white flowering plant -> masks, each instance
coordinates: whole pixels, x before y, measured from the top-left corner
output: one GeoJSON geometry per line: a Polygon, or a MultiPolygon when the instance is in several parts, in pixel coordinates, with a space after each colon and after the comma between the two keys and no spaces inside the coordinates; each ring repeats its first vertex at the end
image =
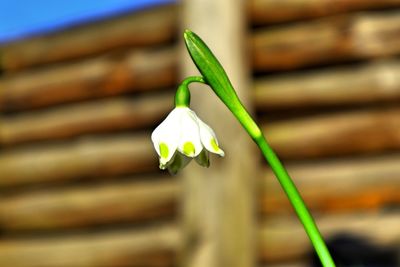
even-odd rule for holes
{"type": "Polygon", "coordinates": [[[151,138],[154,145],[155,149],[159,156],[161,169],[168,169],[170,173],[175,174],[189,163],[193,157],[202,166],[209,167],[209,152],[224,156],[224,151],[219,147],[217,139],[213,130],[197,116],[193,110],[185,106],[177,106],[157,128],[153,132],[151,138]]]}
{"type": "Polygon", "coordinates": [[[238,97],[223,67],[201,38],[191,31],[186,30],[184,36],[186,47],[193,61],[202,75],[198,77],[187,77],[178,88],[175,97],[175,107],[166,118],[152,133],[151,138],[160,160],[160,169],[168,169],[173,175],[187,165],[193,157],[201,166],[209,167],[209,152],[224,156],[224,151],[220,148],[214,131],[196,115],[194,111],[189,108],[190,102],[190,93],[188,85],[193,82],[199,82],[208,85],[238,120],[260,149],[264,157],[269,164],[289,199],[313,245],[324,267],[334,267],[335,264],[317,227],[311,215],[291,178],[277,156],[267,142],[262,132],[245,108],[238,97]]]}

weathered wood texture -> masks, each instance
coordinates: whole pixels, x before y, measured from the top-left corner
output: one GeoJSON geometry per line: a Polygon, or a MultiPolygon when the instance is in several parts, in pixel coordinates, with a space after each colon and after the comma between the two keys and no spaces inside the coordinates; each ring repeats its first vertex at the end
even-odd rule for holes
{"type": "MultiPolygon", "coordinates": [[[[142,173],[157,170],[157,159],[148,134],[116,134],[121,130],[136,130],[149,126],[166,115],[173,102],[171,96],[129,96],[110,99],[97,99],[136,92],[167,90],[178,82],[179,51],[164,47],[175,39],[178,22],[177,6],[168,6],[109,21],[81,27],[0,47],[0,67],[6,71],[0,79],[0,111],[21,112],[0,116],[0,232],[5,234],[0,241],[0,266],[26,267],[51,266],[85,267],[90,266],[177,266],[176,254],[181,251],[190,252],[186,258],[192,266],[251,266],[254,262],[253,232],[255,228],[253,202],[255,196],[249,168],[255,170],[254,159],[242,147],[247,137],[242,140],[235,128],[238,124],[227,119],[224,107],[214,104],[215,97],[193,94],[193,105],[201,108],[207,105],[204,115],[224,133],[228,127],[231,132],[220,141],[227,146],[227,159],[212,162],[214,168],[206,171],[192,165],[190,172],[202,175],[185,180],[183,189],[176,179],[167,180],[142,173]],[[186,202],[183,233],[177,225],[157,225],[151,228],[131,230],[127,225],[167,219],[174,216],[183,195],[186,202]],[[86,183],[91,179],[103,180],[100,184],[86,183]],[[101,136],[81,136],[101,133],[101,136]]],[[[399,151],[400,147],[400,108],[375,108],[365,106],[362,111],[334,113],[265,124],[263,129],[278,155],[284,159],[307,203],[317,215],[317,222],[326,237],[344,230],[370,237],[381,244],[400,244],[399,215],[371,213],[392,205],[399,206],[400,158],[398,154],[329,160],[324,157],[399,151]]],[[[257,72],[291,70],[324,64],[397,56],[400,52],[400,14],[399,9],[351,14],[347,11],[399,7],[399,0],[351,0],[347,1],[287,0],[252,0],[249,4],[252,23],[257,25],[347,13],[326,18],[259,29],[250,37],[253,70],[257,72]]],[[[243,99],[251,105],[254,100],[258,111],[330,106],[338,107],[355,104],[394,102],[400,100],[400,62],[396,59],[360,65],[356,68],[331,69],[319,72],[300,72],[256,80],[253,96],[246,97],[246,81],[243,58],[238,56],[243,44],[236,28],[226,29],[240,23],[243,11],[226,0],[227,7],[213,21],[207,15],[210,9],[193,9],[191,19],[202,17],[201,26],[206,40],[224,65],[243,99]]],[[[259,255],[264,263],[292,262],[302,258],[310,249],[309,242],[299,222],[287,214],[292,211],[287,200],[272,174],[264,165],[259,206],[262,216],[268,216],[257,235],[260,239],[259,255]]],[[[210,1],[210,5],[217,5],[215,12],[223,6],[222,2],[210,1]]]]}
{"type": "Polygon", "coordinates": [[[273,263],[269,263],[265,265],[261,265],[259,266],[266,267],[310,267],[310,263],[306,260],[306,261],[297,259],[297,260],[293,262],[273,263]]]}
{"type": "MultiPolygon", "coordinates": [[[[0,240],[0,263],[4,266],[26,267],[35,266],[162,266],[173,266],[175,261],[174,255],[180,244],[180,238],[176,228],[169,226],[158,226],[157,228],[133,231],[129,230],[121,230],[117,232],[90,234],[79,236],[72,235],[67,237],[31,239],[5,240],[0,240]]],[[[309,242],[300,224],[293,217],[277,219],[271,219],[264,222],[260,231],[260,255],[264,262],[288,261],[300,258],[310,251],[309,242]]],[[[336,233],[349,232],[371,238],[379,244],[386,245],[394,245],[399,242],[400,234],[398,224],[400,219],[398,215],[362,214],[358,215],[328,216],[317,219],[324,235],[328,237],[336,233]]]]}
{"type": "Polygon", "coordinates": [[[130,135],[115,135],[107,137],[102,137],[84,138],[60,144],[46,145],[9,150],[0,151],[0,187],[47,182],[55,182],[80,179],[85,178],[104,177],[123,174],[138,173],[157,169],[157,157],[153,150],[149,135],[134,134],[130,135]]]}
{"type": "MultiPolygon", "coordinates": [[[[79,58],[105,52],[113,49],[124,48],[130,46],[137,46],[152,45],[171,41],[176,35],[178,11],[176,6],[171,5],[161,8],[153,9],[114,19],[82,26],[65,31],[1,46],[0,51],[2,58],[0,66],[7,70],[17,70],[31,66],[79,58]]],[[[248,5],[248,12],[253,23],[257,24],[287,21],[304,18],[315,17],[340,13],[348,11],[394,7],[400,6],[399,0],[364,0],[338,1],[334,3],[330,1],[308,0],[289,0],[285,1],[277,0],[251,0],[248,5]]]]}
{"type": "MultiPolygon", "coordinates": [[[[393,214],[365,213],[367,214],[335,215],[324,216],[316,219],[322,234],[325,237],[330,237],[335,234],[344,233],[350,233],[368,238],[380,245],[391,245],[397,247],[400,242],[400,214],[393,214]]],[[[260,253],[261,259],[265,262],[279,262],[292,261],[296,259],[302,258],[312,250],[310,242],[300,223],[293,217],[280,217],[282,218],[267,219],[262,225],[259,233],[260,237],[260,253]]]]}
{"type": "Polygon", "coordinates": [[[80,58],[110,51],[110,50],[122,48],[154,45],[171,41],[175,36],[177,25],[176,7],[172,5],[163,7],[155,8],[110,20],[101,21],[68,30],[5,45],[0,48],[0,67],[8,71],[14,71],[33,66],[80,58]]]}
{"type": "MultiPolygon", "coordinates": [[[[334,160],[311,161],[307,162],[291,163],[286,166],[308,206],[314,214],[322,213],[349,212],[371,211],[376,210],[383,209],[388,206],[400,206],[400,154],[372,157],[357,159],[354,158],[346,160],[342,159],[334,160]]],[[[280,186],[271,171],[266,169],[261,182],[262,193],[260,203],[262,212],[270,217],[279,213],[285,213],[292,214],[293,211],[290,204],[280,186]]]]}
{"type": "Polygon", "coordinates": [[[103,185],[77,186],[73,188],[58,188],[51,190],[38,190],[31,192],[25,192],[14,195],[0,197],[0,231],[5,232],[49,230],[64,230],[69,228],[88,227],[96,225],[104,225],[114,223],[123,223],[145,222],[162,218],[170,218],[175,214],[180,187],[177,181],[160,176],[161,177],[144,177],[150,181],[135,181],[131,179],[125,182],[110,183],[103,185]]]}
{"type": "Polygon", "coordinates": [[[386,150],[391,151],[400,149],[400,108],[386,108],[377,110],[372,109],[363,111],[343,112],[336,114],[321,115],[307,118],[298,118],[287,121],[282,121],[264,124],[263,129],[272,146],[280,157],[285,159],[294,158],[323,157],[335,155],[358,154],[362,153],[381,152],[386,150]]]}
{"type": "Polygon", "coordinates": [[[167,49],[148,49],[132,51],[115,56],[105,56],[74,63],[25,72],[11,75],[4,75],[0,80],[0,110],[17,110],[52,105],[61,103],[121,94],[126,92],[141,91],[154,89],[167,88],[175,85],[177,80],[177,63],[175,50],[167,49]]]}
{"type": "Polygon", "coordinates": [[[151,126],[164,117],[173,108],[173,94],[162,94],[162,95],[131,98],[118,98],[94,101],[49,109],[43,111],[24,113],[12,116],[0,116],[0,146],[7,146],[26,142],[69,138],[89,133],[112,132],[124,129],[136,130],[147,126],[151,126]]]}
{"type": "MultiPolygon", "coordinates": [[[[171,216],[176,209],[178,200],[182,189],[176,180],[155,179],[143,176],[149,182],[142,182],[134,181],[96,186],[76,187],[69,189],[56,189],[52,191],[41,190],[34,192],[0,197],[0,227],[1,231],[42,230],[83,227],[120,222],[132,222],[171,216]]],[[[289,163],[287,167],[306,202],[314,214],[320,213],[366,211],[378,210],[387,206],[400,205],[400,197],[398,193],[400,186],[400,155],[394,155],[361,159],[313,162],[289,163]]],[[[278,214],[293,214],[288,201],[271,171],[265,170],[260,184],[261,192],[259,205],[262,213],[269,217],[278,214]]]]}
{"type": "MultiPolygon", "coordinates": [[[[156,168],[156,157],[148,136],[138,135],[119,135],[111,137],[83,138],[68,143],[26,148],[21,148],[17,150],[5,150],[0,153],[0,185],[8,185],[58,180],[67,180],[82,177],[119,174],[147,170],[152,170],[156,168]]],[[[385,150],[394,150],[400,148],[400,132],[399,109],[362,111],[321,116],[280,122],[266,123],[264,127],[266,135],[277,152],[283,159],[296,158],[301,158],[369,152],[377,152],[385,150]]]]}
{"type": "Polygon", "coordinates": [[[132,230],[116,230],[113,232],[108,232],[88,234],[73,234],[69,236],[52,237],[9,239],[0,240],[0,266],[26,267],[50,266],[67,267],[98,267],[121,266],[144,267],[142,266],[157,267],[161,267],[174,266],[175,258],[175,254],[180,242],[180,237],[176,227],[168,225],[161,225],[151,228],[132,230]]]}
{"type": "Polygon", "coordinates": [[[258,71],[279,70],[286,70],[325,63],[340,62],[348,61],[354,59],[362,59],[393,55],[400,53],[400,13],[398,10],[394,12],[365,13],[346,15],[330,18],[326,18],[309,22],[304,22],[293,25],[276,27],[271,29],[261,29],[251,37],[252,59],[254,70],[258,71]]]}
{"type": "Polygon", "coordinates": [[[254,87],[254,101],[258,110],[268,110],[298,108],[320,107],[375,103],[389,101],[395,101],[400,99],[400,61],[384,61],[355,67],[339,68],[335,68],[324,71],[312,71],[295,74],[285,74],[256,80],[254,87]]]}
{"type": "MultiPolygon", "coordinates": [[[[237,267],[252,267],[256,265],[255,246],[254,240],[256,227],[255,208],[256,196],[255,192],[256,164],[253,157],[252,142],[232,115],[210,89],[192,90],[192,107],[198,111],[199,116],[212,126],[216,133],[221,135],[220,143],[227,156],[223,159],[213,161],[209,169],[193,166],[184,174],[183,183],[184,188],[182,201],[183,211],[183,240],[182,267],[218,267],[222,266],[237,267]]],[[[251,95],[249,89],[250,78],[246,63],[246,49],[243,41],[246,37],[246,23],[244,11],[245,0],[236,1],[233,5],[231,0],[188,0],[183,2],[183,27],[191,29],[201,36],[224,67],[243,102],[251,110],[251,95]]],[[[183,75],[192,75],[198,71],[185,50],[182,59],[183,75]]]]}
{"type": "Polygon", "coordinates": [[[400,0],[334,0],[336,1],[328,0],[250,0],[248,3],[248,12],[253,24],[261,25],[262,24],[267,24],[297,20],[302,19],[319,17],[360,10],[376,9],[383,8],[400,7],[400,0]]]}

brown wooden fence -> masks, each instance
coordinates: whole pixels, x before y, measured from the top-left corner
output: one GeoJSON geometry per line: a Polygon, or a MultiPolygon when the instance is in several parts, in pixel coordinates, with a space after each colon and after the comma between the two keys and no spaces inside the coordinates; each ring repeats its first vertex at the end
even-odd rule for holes
{"type": "MultiPolygon", "coordinates": [[[[183,238],[178,214],[184,190],[178,176],[170,176],[157,170],[158,162],[149,137],[151,131],[173,107],[173,92],[180,79],[180,30],[178,17],[179,5],[158,7],[128,15],[0,46],[0,111],[0,266],[26,267],[35,266],[177,266],[183,238]]],[[[249,46],[252,83],[249,94],[251,103],[271,145],[284,161],[326,237],[347,231],[367,237],[381,245],[398,245],[400,241],[400,214],[394,210],[400,205],[400,67],[400,0],[371,0],[337,1],[311,1],[252,0],[247,2],[248,38],[242,41],[249,46]]],[[[266,164],[261,164],[257,172],[259,223],[256,230],[258,265],[304,264],[310,249],[309,243],[286,198],[266,164]]],[[[252,161],[262,161],[256,153],[252,161]]]]}

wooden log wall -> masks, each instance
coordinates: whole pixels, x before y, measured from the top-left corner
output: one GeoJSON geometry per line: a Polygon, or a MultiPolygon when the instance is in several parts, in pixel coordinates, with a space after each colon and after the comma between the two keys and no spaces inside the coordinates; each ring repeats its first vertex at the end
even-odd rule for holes
{"type": "Polygon", "coordinates": [[[94,23],[58,33],[33,38],[23,42],[18,42],[3,46],[1,49],[1,65],[3,69],[11,72],[27,68],[33,66],[73,60],[109,52],[111,50],[125,49],[131,47],[151,46],[172,41],[175,37],[177,23],[176,22],[176,6],[169,5],[157,8],[110,20],[94,23]]]}
{"type": "Polygon", "coordinates": [[[179,241],[179,235],[175,227],[168,225],[164,225],[137,230],[118,230],[113,232],[101,233],[91,233],[84,236],[77,234],[72,234],[55,238],[49,237],[36,238],[27,240],[15,239],[3,239],[0,244],[1,252],[1,265],[6,266],[77,266],[81,267],[92,266],[149,266],[153,267],[168,266],[174,266],[174,251],[178,245],[179,241]]]}
{"type": "Polygon", "coordinates": [[[173,89],[178,81],[176,39],[177,29],[176,6],[170,5],[151,9],[124,16],[10,44],[0,47],[2,75],[0,81],[0,266],[26,267],[31,266],[152,266],[156,267],[176,266],[176,252],[180,245],[180,232],[175,219],[181,187],[176,180],[158,170],[158,161],[150,140],[150,131],[173,108],[173,89]]]}
{"type": "MultiPolygon", "coordinates": [[[[157,169],[157,159],[149,139],[150,130],[162,119],[172,106],[173,89],[178,82],[178,56],[176,43],[178,26],[176,6],[166,6],[57,33],[1,46],[0,111],[0,266],[176,266],[176,252],[182,245],[181,230],[175,219],[182,189],[177,179],[160,173],[157,169]]],[[[400,0],[373,0],[330,1],[252,0],[248,2],[250,60],[253,71],[253,104],[268,139],[284,161],[321,227],[323,234],[328,237],[348,231],[367,237],[381,245],[394,246],[400,243],[398,207],[400,203],[398,192],[400,187],[400,77],[400,0]]],[[[305,266],[309,244],[282,191],[266,165],[261,165],[259,208],[261,223],[258,232],[260,265],[277,266],[284,264],[305,266]]]]}
{"type": "MultiPolygon", "coordinates": [[[[400,237],[398,230],[400,219],[398,209],[400,202],[398,191],[400,187],[400,109],[400,73],[398,57],[400,53],[400,1],[319,1],[305,0],[297,1],[249,0],[248,10],[253,28],[250,40],[254,78],[253,94],[258,117],[263,124],[263,129],[272,146],[283,160],[326,238],[332,238],[345,232],[363,237],[380,246],[398,248],[400,237]]],[[[269,266],[309,266],[307,260],[312,250],[310,244],[287,199],[269,168],[265,166],[260,179],[261,197],[259,209],[261,219],[259,256],[261,265],[269,266]]]]}

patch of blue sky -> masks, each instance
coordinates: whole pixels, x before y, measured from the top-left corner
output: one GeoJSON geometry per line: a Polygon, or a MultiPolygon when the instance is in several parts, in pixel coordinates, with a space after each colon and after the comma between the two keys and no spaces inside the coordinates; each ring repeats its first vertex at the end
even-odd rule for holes
{"type": "Polygon", "coordinates": [[[0,0],[0,43],[3,43],[34,35],[55,31],[58,29],[115,15],[123,13],[131,12],[151,6],[176,2],[178,0],[38,0],[34,1],[28,0],[0,0]]]}

